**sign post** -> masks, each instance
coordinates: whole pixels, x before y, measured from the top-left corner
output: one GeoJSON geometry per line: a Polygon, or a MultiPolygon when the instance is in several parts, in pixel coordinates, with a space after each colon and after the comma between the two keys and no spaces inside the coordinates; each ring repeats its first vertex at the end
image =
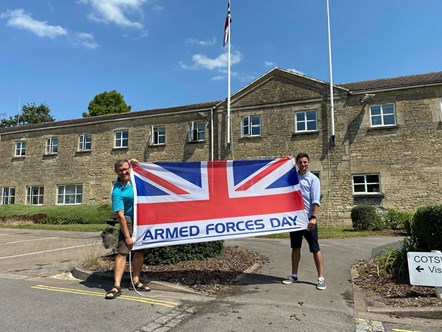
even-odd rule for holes
{"type": "Polygon", "coordinates": [[[431,252],[407,252],[407,258],[409,271],[410,283],[413,285],[428,286],[432,286],[436,287],[436,295],[438,298],[442,298],[442,255],[441,251],[434,250],[431,252]]]}

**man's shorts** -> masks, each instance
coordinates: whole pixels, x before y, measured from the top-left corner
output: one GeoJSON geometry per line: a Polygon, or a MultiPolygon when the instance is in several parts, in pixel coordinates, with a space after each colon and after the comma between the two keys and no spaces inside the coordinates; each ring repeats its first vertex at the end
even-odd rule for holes
{"type": "Polygon", "coordinates": [[[310,231],[306,230],[291,232],[290,233],[290,239],[291,247],[292,249],[296,249],[301,248],[302,244],[302,240],[304,236],[309,245],[309,249],[311,253],[315,253],[321,250],[320,249],[320,248],[318,240],[318,227],[316,224],[316,227],[310,231]]]}
{"type": "MultiPolygon", "coordinates": [[[[121,230],[121,226],[120,228],[118,240],[118,244],[117,249],[118,253],[123,254],[129,254],[130,251],[127,246],[125,242],[125,240],[123,232],[121,230]]],[[[127,216],[125,216],[125,217],[127,224],[128,229],[130,234],[130,236],[132,236],[133,230],[133,223],[131,217],[127,216]]]]}

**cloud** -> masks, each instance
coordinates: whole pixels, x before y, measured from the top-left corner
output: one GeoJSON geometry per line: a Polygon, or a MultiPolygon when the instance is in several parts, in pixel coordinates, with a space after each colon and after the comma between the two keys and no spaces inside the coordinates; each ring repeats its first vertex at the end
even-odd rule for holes
{"type": "Polygon", "coordinates": [[[25,13],[23,9],[17,9],[13,10],[8,10],[7,12],[0,15],[1,18],[7,18],[7,26],[13,27],[30,31],[40,37],[47,37],[53,39],[60,36],[64,36],[68,34],[67,30],[60,26],[50,25],[44,21],[38,21],[32,18],[29,14],[25,13]]]}
{"type": "Polygon", "coordinates": [[[199,40],[195,38],[189,38],[185,40],[185,43],[194,45],[207,46],[213,46],[216,42],[216,38],[214,37],[213,36],[211,40],[199,40]]]}
{"type": "Polygon", "coordinates": [[[90,19],[98,22],[111,23],[120,26],[139,29],[143,29],[143,24],[128,17],[133,13],[139,13],[142,17],[142,9],[141,11],[142,4],[147,0],[80,0],[80,2],[92,6],[93,12],[89,16],[90,19]]]}
{"type": "MultiPolygon", "coordinates": [[[[228,56],[227,52],[222,54],[215,58],[210,58],[203,54],[196,54],[192,56],[192,60],[193,64],[189,66],[182,62],[179,62],[182,69],[188,69],[196,70],[201,69],[206,69],[210,70],[227,68],[227,64],[228,56]]],[[[238,63],[242,60],[243,56],[241,52],[237,51],[231,53],[231,57],[230,59],[231,65],[238,63]]]]}
{"type": "Polygon", "coordinates": [[[265,61],[265,66],[268,67],[275,67],[276,65],[274,62],[270,61],[265,61]]]}
{"type": "Polygon", "coordinates": [[[99,45],[95,40],[93,35],[88,33],[80,32],[79,33],[75,33],[74,37],[72,40],[72,44],[75,46],[79,47],[79,46],[87,48],[94,49],[99,47],[99,45]]]}

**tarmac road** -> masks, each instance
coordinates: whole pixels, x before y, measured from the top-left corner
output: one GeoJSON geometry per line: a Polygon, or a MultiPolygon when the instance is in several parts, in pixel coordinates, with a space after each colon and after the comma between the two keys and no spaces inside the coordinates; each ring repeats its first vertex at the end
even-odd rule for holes
{"type": "Polygon", "coordinates": [[[62,232],[0,229],[0,280],[2,309],[0,313],[0,323],[3,331],[150,331],[279,331],[286,329],[297,331],[414,331],[430,332],[442,331],[442,315],[437,319],[417,319],[367,311],[367,306],[357,305],[361,300],[354,297],[350,276],[350,266],[358,260],[369,258],[374,249],[397,242],[397,238],[381,237],[359,239],[321,240],[325,264],[327,290],[319,291],[315,289],[316,273],[312,257],[305,245],[300,267],[300,283],[289,285],[280,284],[290,270],[290,252],[287,240],[253,238],[231,241],[225,243],[257,250],[269,257],[270,262],[259,271],[244,274],[239,292],[228,296],[216,297],[199,294],[178,292],[172,287],[167,291],[154,290],[143,297],[124,289],[124,296],[112,301],[104,301],[104,291],[112,282],[111,275],[95,281],[74,279],[68,272],[92,253],[97,253],[101,250],[101,240],[97,233],[62,232]]]}

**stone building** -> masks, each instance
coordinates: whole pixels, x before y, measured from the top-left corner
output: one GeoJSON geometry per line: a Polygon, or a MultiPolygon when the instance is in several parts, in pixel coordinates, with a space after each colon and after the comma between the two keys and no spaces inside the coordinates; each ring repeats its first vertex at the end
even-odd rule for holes
{"type": "Polygon", "coordinates": [[[184,106],[111,115],[0,129],[0,156],[3,167],[0,177],[0,204],[34,204],[38,205],[93,204],[108,203],[112,184],[116,177],[112,167],[116,159],[135,158],[141,161],[175,161],[241,159],[293,156],[300,152],[307,152],[311,158],[311,170],[320,177],[322,188],[321,219],[324,224],[336,225],[349,224],[352,206],[363,204],[371,204],[385,209],[392,208],[403,211],[412,210],[423,205],[441,203],[442,196],[442,72],[342,84],[334,86],[334,122],[331,117],[328,83],[276,67],[231,96],[231,144],[229,150],[226,138],[226,100],[184,106]]]}

